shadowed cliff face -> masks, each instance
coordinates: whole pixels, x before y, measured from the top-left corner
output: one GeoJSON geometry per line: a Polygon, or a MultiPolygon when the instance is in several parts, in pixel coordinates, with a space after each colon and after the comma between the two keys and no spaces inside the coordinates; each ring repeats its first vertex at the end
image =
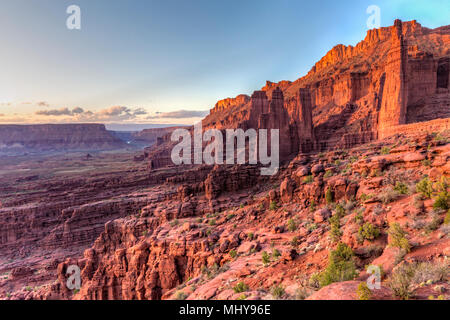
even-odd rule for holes
{"type": "Polygon", "coordinates": [[[126,146],[121,140],[115,137],[108,132],[103,124],[47,124],[45,125],[0,125],[0,152],[16,152],[39,151],[89,150],[105,150],[122,148],[126,146]]]}

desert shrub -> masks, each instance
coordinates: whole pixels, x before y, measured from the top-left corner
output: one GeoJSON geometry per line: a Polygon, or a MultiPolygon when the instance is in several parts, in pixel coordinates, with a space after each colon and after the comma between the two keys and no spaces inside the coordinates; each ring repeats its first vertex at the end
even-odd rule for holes
{"type": "Polygon", "coordinates": [[[359,228],[358,234],[364,241],[364,239],[367,240],[372,241],[377,238],[380,234],[380,230],[371,224],[371,223],[368,222],[359,228]]]}
{"type": "Polygon", "coordinates": [[[444,219],[444,224],[446,225],[450,224],[450,211],[449,209],[444,219]]]}
{"type": "Polygon", "coordinates": [[[434,214],[430,223],[425,226],[425,231],[429,233],[430,232],[437,230],[441,224],[442,220],[440,216],[438,214],[434,214]]]}
{"type": "Polygon", "coordinates": [[[232,251],[231,249],[229,253],[231,257],[231,258],[235,259],[237,257],[237,253],[236,250],[232,249],[232,251]]]}
{"type": "Polygon", "coordinates": [[[333,195],[331,190],[329,189],[328,188],[325,195],[326,203],[329,204],[333,203],[333,195]]]}
{"type": "Polygon", "coordinates": [[[436,198],[434,203],[433,206],[434,209],[439,209],[448,210],[450,207],[450,194],[448,191],[448,183],[446,178],[444,177],[443,176],[440,182],[436,184],[436,188],[438,192],[437,198],[436,198]]]}
{"type": "Polygon", "coordinates": [[[449,262],[447,261],[425,262],[403,263],[394,269],[388,281],[389,285],[395,296],[401,299],[408,299],[412,297],[414,288],[423,283],[433,283],[447,280],[449,272],[449,262]]]}
{"type": "Polygon", "coordinates": [[[241,281],[242,282],[237,283],[236,286],[233,287],[234,292],[236,293],[240,293],[248,291],[248,287],[245,283],[241,281]]]}
{"type": "Polygon", "coordinates": [[[254,239],[254,234],[253,233],[249,233],[248,232],[247,237],[250,241],[254,239]]]}
{"type": "Polygon", "coordinates": [[[398,197],[398,192],[396,191],[391,187],[387,187],[387,188],[383,190],[380,194],[379,198],[384,204],[388,204],[397,199],[398,197]]]}
{"type": "Polygon", "coordinates": [[[278,204],[274,201],[273,200],[270,204],[269,209],[273,211],[277,210],[278,208],[278,204]]]}
{"type": "Polygon", "coordinates": [[[329,255],[329,259],[327,267],[319,276],[319,283],[321,288],[335,282],[339,282],[344,281],[353,280],[357,274],[355,265],[354,260],[354,256],[353,252],[349,246],[343,243],[339,243],[336,249],[331,251],[329,255]]]}
{"type": "Polygon", "coordinates": [[[271,289],[271,293],[274,298],[279,299],[283,297],[285,293],[285,292],[284,288],[280,285],[276,285],[271,289]]]}
{"type": "Polygon", "coordinates": [[[320,288],[320,274],[321,273],[317,272],[311,275],[308,281],[308,285],[313,288],[317,288],[316,289],[320,288]]]}
{"type": "Polygon", "coordinates": [[[330,170],[326,171],[326,173],[324,174],[324,178],[328,178],[333,176],[334,175],[332,170],[330,170]]]}
{"type": "Polygon", "coordinates": [[[385,146],[386,147],[384,147],[380,150],[380,154],[385,155],[389,154],[390,152],[390,148],[385,146]]]}
{"type": "Polygon", "coordinates": [[[287,224],[288,226],[288,230],[291,232],[295,232],[293,231],[297,230],[297,225],[295,221],[293,220],[295,219],[289,219],[287,224]]]}
{"type": "Polygon", "coordinates": [[[274,248],[273,248],[272,252],[272,256],[275,258],[279,258],[281,255],[280,251],[278,249],[274,248]]]}
{"type": "Polygon", "coordinates": [[[313,212],[316,210],[316,205],[314,200],[311,200],[310,207],[310,211],[313,212]]]}
{"type": "Polygon", "coordinates": [[[299,243],[298,237],[294,236],[291,241],[290,243],[292,247],[296,247],[300,244],[299,243]]]}
{"type": "Polygon", "coordinates": [[[431,165],[431,160],[429,159],[425,159],[421,162],[423,166],[430,167],[431,165]]]}
{"type": "Polygon", "coordinates": [[[398,223],[392,223],[390,226],[388,233],[391,238],[391,244],[393,247],[397,247],[406,251],[407,252],[409,252],[411,248],[408,240],[406,237],[407,234],[398,223]]]}
{"type": "Polygon", "coordinates": [[[431,198],[433,191],[433,187],[431,182],[428,177],[424,177],[423,179],[416,184],[416,190],[421,193],[423,197],[427,198],[431,198]]]}
{"type": "Polygon", "coordinates": [[[270,257],[269,255],[265,250],[262,254],[262,261],[264,265],[266,265],[270,263],[270,257]]]}
{"type": "Polygon", "coordinates": [[[332,216],[329,220],[331,229],[330,232],[330,236],[332,241],[334,242],[338,242],[340,239],[342,235],[342,231],[340,229],[340,218],[338,214],[336,212],[336,214],[332,216]]]}
{"type": "Polygon", "coordinates": [[[363,202],[364,202],[372,198],[373,196],[374,195],[362,193],[360,196],[360,201],[363,202]]]}
{"type": "Polygon", "coordinates": [[[412,290],[411,281],[414,275],[414,267],[409,264],[402,264],[396,268],[392,273],[388,281],[390,287],[392,291],[394,296],[399,298],[405,300],[409,299],[412,295],[412,290]]]}
{"type": "Polygon", "coordinates": [[[361,282],[358,286],[357,290],[357,294],[358,300],[370,300],[372,296],[372,293],[368,286],[366,282],[361,282]]]}
{"type": "Polygon", "coordinates": [[[346,216],[345,215],[345,208],[344,210],[345,203],[342,204],[340,203],[336,205],[335,210],[336,214],[340,217],[346,216]]]}
{"type": "Polygon", "coordinates": [[[405,183],[401,182],[397,182],[395,185],[394,190],[400,194],[408,194],[408,187],[405,183]]]}
{"type": "Polygon", "coordinates": [[[295,299],[298,300],[304,300],[308,297],[310,296],[309,292],[306,288],[302,287],[298,288],[297,288],[295,292],[295,299]]]}
{"type": "Polygon", "coordinates": [[[189,296],[184,292],[182,291],[178,291],[176,294],[176,300],[187,300],[185,299],[189,296]]]}
{"type": "Polygon", "coordinates": [[[210,220],[209,220],[208,224],[211,226],[215,226],[216,224],[216,219],[212,219],[210,220]]]}
{"type": "Polygon", "coordinates": [[[306,176],[303,180],[303,183],[308,184],[313,182],[313,176],[311,175],[306,176]]]}
{"type": "Polygon", "coordinates": [[[363,224],[364,222],[363,211],[364,213],[364,208],[360,208],[356,214],[354,218],[354,222],[358,224],[363,224]]]}
{"type": "Polygon", "coordinates": [[[243,207],[244,209],[244,204],[242,202],[240,205],[241,210],[243,207]]]}

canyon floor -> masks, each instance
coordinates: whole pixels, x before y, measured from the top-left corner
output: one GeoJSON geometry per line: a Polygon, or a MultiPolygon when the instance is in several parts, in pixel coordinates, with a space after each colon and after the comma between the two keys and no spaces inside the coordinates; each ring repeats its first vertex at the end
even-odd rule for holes
{"type": "Polygon", "coordinates": [[[277,176],[261,177],[258,168],[251,166],[171,166],[154,170],[136,154],[108,152],[93,154],[77,153],[55,156],[2,158],[0,185],[0,298],[5,299],[409,299],[449,299],[450,213],[449,209],[450,131],[429,134],[419,133],[400,134],[349,149],[337,149],[319,153],[302,154],[283,164],[277,176]],[[68,290],[66,271],[71,264],[81,268],[81,290],[68,290]],[[380,267],[381,286],[370,291],[366,284],[369,265],[380,267]]]}

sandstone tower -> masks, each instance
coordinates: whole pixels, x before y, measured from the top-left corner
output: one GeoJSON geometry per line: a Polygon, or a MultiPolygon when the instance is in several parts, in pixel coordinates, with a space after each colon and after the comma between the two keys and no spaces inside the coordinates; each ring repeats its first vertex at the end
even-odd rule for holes
{"type": "Polygon", "coordinates": [[[387,128],[406,123],[408,88],[406,76],[407,52],[407,46],[404,41],[401,20],[395,20],[391,36],[391,48],[388,54],[387,63],[385,70],[385,80],[378,122],[378,135],[381,140],[385,136],[384,132],[387,128]]]}

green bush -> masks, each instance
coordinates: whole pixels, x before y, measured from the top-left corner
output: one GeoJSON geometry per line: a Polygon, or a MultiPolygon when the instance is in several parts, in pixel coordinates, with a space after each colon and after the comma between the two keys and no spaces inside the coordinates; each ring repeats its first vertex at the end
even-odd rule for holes
{"type": "Polygon", "coordinates": [[[400,194],[408,194],[408,187],[405,183],[401,182],[397,182],[394,188],[394,190],[400,194]]]}
{"type": "Polygon", "coordinates": [[[229,253],[231,257],[231,258],[235,259],[237,257],[237,253],[236,250],[232,249],[232,251],[231,249],[229,253]]]}
{"type": "Polygon", "coordinates": [[[176,294],[176,300],[187,300],[185,299],[189,296],[184,292],[182,291],[178,291],[176,294]]]}
{"type": "Polygon", "coordinates": [[[326,171],[326,173],[324,174],[324,178],[328,178],[333,176],[334,175],[332,170],[330,170],[326,171]]]}
{"type": "Polygon", "coordinates": [[[298,237],[294,236],[291,241],[290,243],[292,247],[296,247],[300,244],[299,243],[298,237]]]}
{"type": "Polygon", "coordinates": [[[407,234],[401,227],[398,223],[391,223],[390,227],[388,232],[391,238],[391,244],[393,247],[397,247],[409,252],[411,248],[408,240],[406,237],[407,234]]]}
{"type": "Polygon", "coordinates": [[[386,155],[390,153],[390,148],[385,146],[385,147],[382,148],[380,152],[382,155],[386,155]]]}
{"type": "Polygon", "coordinates": [[[345,209],[343,205],[339,204],[337,204],[335,210],[336,214],[340,217],[346,216],[345,215],[345,209]]]}
{"type": "Polygon", "coordinates": [[[448,191],[448,183],[446,178],[442,177],[440,182],[436,184],[437,189],[438,193],[437,197],[434,202],[433,207],[435,209],[439,209],[448,210],[450,207],[450,194],[448,191]]]}
{"type": "Polygon", "coordinates": [[[279,250],[275,248],[273,248],[272,252],[272,256],[275,258],[277,258],[281,256],[281,254],[279,250]]]}
{"type": "Polygon", "coordinates": [[[450,224],[450,211],[449,209],[444,219],[444,224],[446,225],[450,224]]]}
{"type": "Polygon", "coordinates": [[[236,293],[240,293],[248,291],[248,287],[245,283],[241,281],[242,282],[237,283],[237,285],[233,287],[234,292],[236,293]]]}
{"type": "Polygon", "coordinates": [[[273,211],[277,210],[278,208],[278,204],[274,201],[273,200],[270,204],[269,209],[273,211]]]}
{"type": "Polygon", "coordinates": [[[262,261],[264,265],[266,265],[270,263],[270,257],[269,255],[265,250],[262,254],[262,261]]]}
{"type": "Polygon", "coordinates": [[[402,264],[396,268],[391,275],[388,282],[394,296],[399,298],[403,300],[407,300],[412,296],[412,292],[411,283],[415,273],[413,265],[406,264],[402,264]]]}
{"type": "Polygon", "coordinates": [[[328,204],[332,204],[333,202],[333,195],[331,190],[329,189],[328,188],[325,195],[326,203],[328,204]]]}
{"type": "Polygon", "coordinates": [[[428,177],[426,177],[424,178],[416,184],[416,190],[422,194],[424,198],[431,198],[433,191],[433,187],[431,182],[428,177]]]}
{"type": "Polygon", "coordinates": [[[307,176],[303,179],[303,183],[308,184],[313,182],[313,177],[314,176],[311,175],[307,176]]]}
{"type": "Polygon", "coordinates": [[[356,277],[357,273],[354,261],[354,256],[353,252],[350,247],[343,243],[338,243],[336,250],[331,251],[329,255],[329,259],[327,267],[319,276],[319,284],[321,288],[335,282],[338,282],[352,280],[356,277]]]}
{"type": "Polygon", "coordinates": [[[289,219],[287,224],[288,226],[288,230],[291,232],[295,232],[293,231],[297,230],[297,225],[295,221],[293,220],[295,219],[289,219]]]}
{"type": "Polygon", "coordinates": [[[277,285],[272,288],[271,293],[274,298],[279,299],[283,297],[285,293],[285,292],[284,288],[280,285],[277,285]]]}
{"type": "Polygon", "coordinates": [[[372,241],[377,238],[380,234],[380,230],[372,225],[372,224],[368,222],[359,228],[358,235],[363,239],[367,240],[372,241]]]}
{"type": "Polygon", "coordinates": [[[359,300],[371,300],[372,296],[372,293],[368,286],[366,282],[361,282],[358,286],[357,291],[357,295],[359,300]]]}
{"type": "Polygon", "coordinates": [[[342,235],[342,231],[340,229],[340,219],[339,214],[336,213],[336,214],[332,216],[329,220],[331,229],[330,232],[330,236],[332,241],[335,242],[339,242],[340,239],[342,235]]]}

